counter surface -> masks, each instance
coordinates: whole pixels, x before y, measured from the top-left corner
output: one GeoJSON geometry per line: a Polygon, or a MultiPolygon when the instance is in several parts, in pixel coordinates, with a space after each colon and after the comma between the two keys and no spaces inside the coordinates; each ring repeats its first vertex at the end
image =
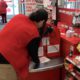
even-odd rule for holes
{"type": "Polygon", "coordinates": [[[74,45],[76,45],[80,40],[80,38],[76,37],[69,37],[71,38],[67,37],[65,36],[67,35],[61,35],[61,39],[65,40],[70,43],[74,45]]]}
{"type": "Polygon", "coordinates": [[[43,63],[41,63],[39,68],[35,69],[32,69],[33,63],[30,64],[29,72],[38,72],[48,70],[52,69],[63,66],[63,58],[55,58],[51,59],[49,62],[43,63]]]}

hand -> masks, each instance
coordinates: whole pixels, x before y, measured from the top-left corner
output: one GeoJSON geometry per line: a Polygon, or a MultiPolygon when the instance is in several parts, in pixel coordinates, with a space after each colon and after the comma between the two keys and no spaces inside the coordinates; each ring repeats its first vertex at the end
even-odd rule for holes
{"type": "Polygon", "coordinates": [[[45,30],[44,35],[46,35],[53,32],[53,27],[49,27],[51,26],[47,27],[46,32],[45,30]]]}

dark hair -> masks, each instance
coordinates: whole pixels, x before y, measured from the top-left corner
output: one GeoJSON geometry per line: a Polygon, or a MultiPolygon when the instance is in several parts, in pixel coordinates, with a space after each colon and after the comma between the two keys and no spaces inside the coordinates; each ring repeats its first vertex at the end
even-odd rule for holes
{"type": "Polygon", "coordinates": [[[47,21],[48,17],[48,12],[44,9],[38,9],[38,10],[30,14],[29,19],[30,17],[30,20],[34,21],[39,22],[43,20],[45,20],[45,23],[47,21]]]}

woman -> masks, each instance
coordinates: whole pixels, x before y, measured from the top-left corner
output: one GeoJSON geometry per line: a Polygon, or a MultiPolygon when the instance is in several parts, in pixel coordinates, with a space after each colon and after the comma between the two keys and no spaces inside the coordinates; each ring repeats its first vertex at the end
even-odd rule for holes
{"type": "Polygon", "coordinates": [[[7,23],[7,10],[6,10],[8,6],[6,2],[3,0],[1,0],[0,3],[0,14],[2,18],[2,23],[7,23]]]}
{"type": "Polygon", "coordinates": [[[24,15],[20,14],[13,17],[5,26],[1,31],[0,34],[0,53],[1,57],[0,59],[3,58],[1,61],[0,62],[4,64],[7,63],[11,64],[15,70],[18,76],[17,77],[21,80],[27,80],[29,69],[28,71],[30,59],[31,58],[34,63],[35,63],[34,68],[38,68],[40,63],[38,55],[38,48],[41,37],[39,34],[40,29],[45,26],[46,22],[48,18],[48,14],[44,9],[40,9],[34,12],[28,17],[24,15]],[[7,62],[4,60],[3,59],[6,59],[7,61],[7,62]]]}

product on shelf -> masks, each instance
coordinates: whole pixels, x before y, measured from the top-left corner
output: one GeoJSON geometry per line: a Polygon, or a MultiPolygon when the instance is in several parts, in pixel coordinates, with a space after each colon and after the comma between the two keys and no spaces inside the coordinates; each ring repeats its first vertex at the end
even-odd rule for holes
{"type": "Polygon", "coordinates": [[[67,73],[66,74],[65,80],[80,80],[80,55],[73,55],[72,57],[68,56],[65,58],[65,62],[64,63],[65,69],[67,73]]]}

